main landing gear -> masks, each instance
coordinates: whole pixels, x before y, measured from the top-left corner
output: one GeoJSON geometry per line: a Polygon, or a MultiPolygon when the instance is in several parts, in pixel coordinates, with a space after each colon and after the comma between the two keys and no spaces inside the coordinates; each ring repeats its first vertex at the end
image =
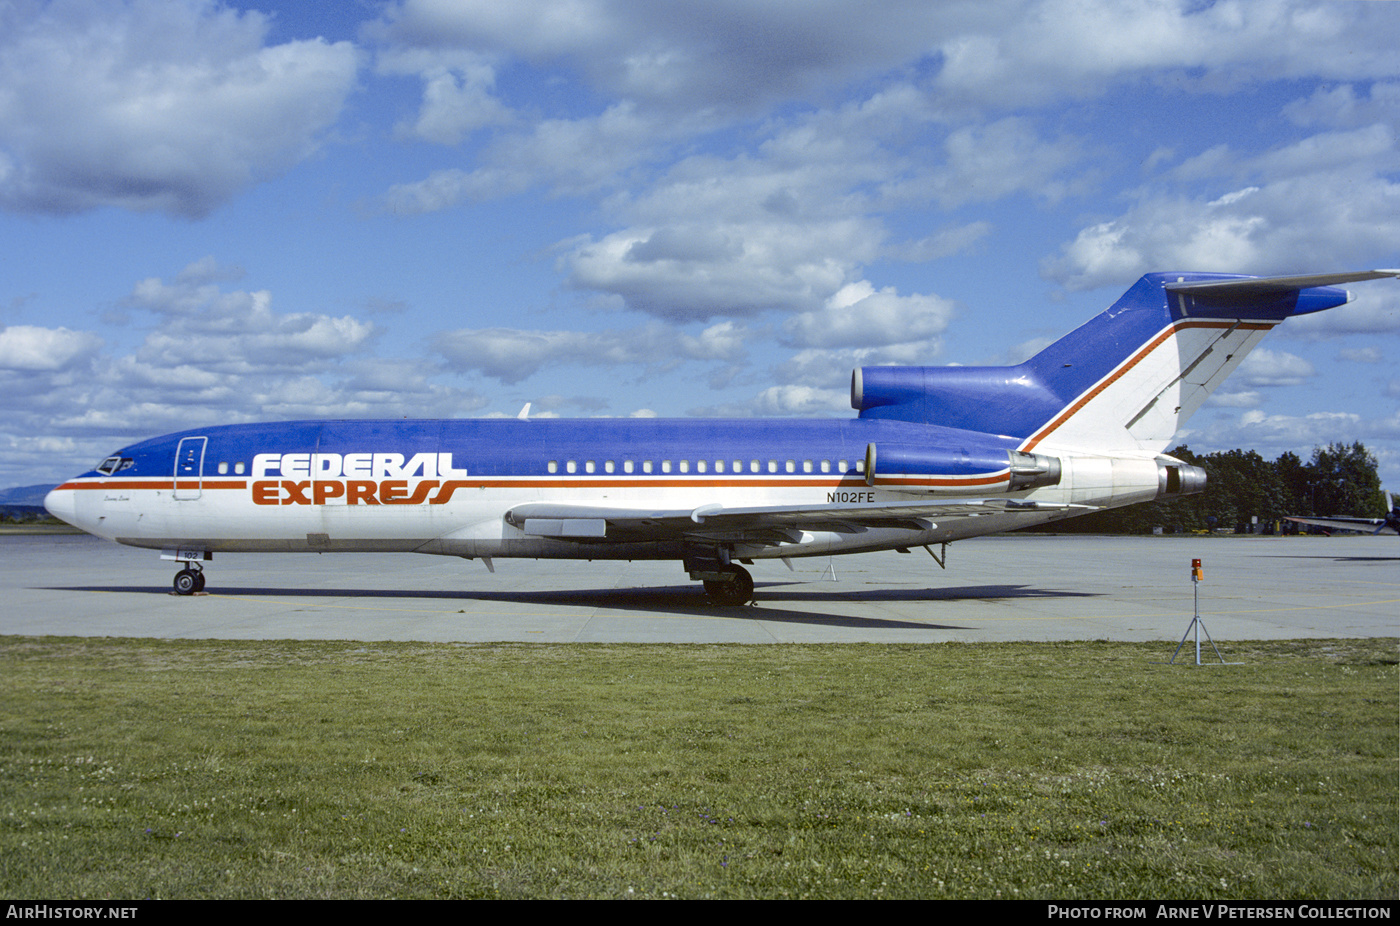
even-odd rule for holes
{"type": "Polygon", "coordinates": [[[723,577],[703,580],[705,591],[716,604],[728,606],[737,606],[746,604],[752,600],[754,595],[754,583],[751,574],[741,566],[733,564],[727,564],[718,568],[723,577]]]}
{"type": "Polygon", "coordinates": [[[692,580],[701,580],[708,596],[717,604],[727,606],[745,605],[753,599],[754,583],[751,575],[745,568],[731,562],[731,551],[724,547],[705,548],[696,546],[688,549],[683,559],[683,565],[692,580]]]}
{"type": "Polygon", "coordinates": [[[200,566],[190,563],[174,577],[173,587],[176,594],[186,596],[202,591],[205,586],[205,577],[200,566]]]}

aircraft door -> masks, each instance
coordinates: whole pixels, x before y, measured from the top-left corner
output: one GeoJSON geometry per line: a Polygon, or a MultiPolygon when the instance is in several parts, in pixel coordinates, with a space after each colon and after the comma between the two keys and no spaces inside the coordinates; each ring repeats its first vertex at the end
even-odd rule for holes
{"type": "Polygon", "coordinates": [[[181,439],[177,448],[174,477],[174,499],[179,500],[198,500],[202,494],[202,473],[207,437],[189,437],[181,439]]]}

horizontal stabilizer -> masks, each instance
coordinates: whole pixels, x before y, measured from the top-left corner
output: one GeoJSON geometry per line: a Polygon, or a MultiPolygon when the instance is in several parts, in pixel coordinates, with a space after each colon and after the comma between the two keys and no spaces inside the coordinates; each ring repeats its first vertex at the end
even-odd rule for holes
{"type": "Polygon", "coordinates": [[[1213,294],[1235,296],[1272,295],[1307,288],[1335,285],[1350,282],[1357,282],[1400,276],[1400,269],[1379,270],[1260,278],[1256,277],[1243,277],[1236,279],[1167,283],[1164,288],[1173,292],[1184,292],[1195,295],[1213,294]]]}

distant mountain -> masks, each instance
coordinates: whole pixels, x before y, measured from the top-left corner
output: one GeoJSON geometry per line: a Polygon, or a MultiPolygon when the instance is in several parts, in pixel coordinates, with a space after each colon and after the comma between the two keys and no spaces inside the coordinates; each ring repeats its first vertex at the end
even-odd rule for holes
{"type": "Polygon", "coordinates": [[[47,484],[0,489],[0,506],[13,507],[37,507],[42,508],[44,497],[55,486],[47,484]]]}

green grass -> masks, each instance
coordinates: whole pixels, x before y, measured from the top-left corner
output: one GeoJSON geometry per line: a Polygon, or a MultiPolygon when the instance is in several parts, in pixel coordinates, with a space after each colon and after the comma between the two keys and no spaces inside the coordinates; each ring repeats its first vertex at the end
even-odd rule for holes
{"type": "Polygon", "coordinates": [[[1397,898],[1397,640],[1286,641],[1229,645],[1233,667],[1163,666],[1175,643],[715,646],[459,645],[0,638],[0,895],[13,898],[516,897],[1397,898]]]}

